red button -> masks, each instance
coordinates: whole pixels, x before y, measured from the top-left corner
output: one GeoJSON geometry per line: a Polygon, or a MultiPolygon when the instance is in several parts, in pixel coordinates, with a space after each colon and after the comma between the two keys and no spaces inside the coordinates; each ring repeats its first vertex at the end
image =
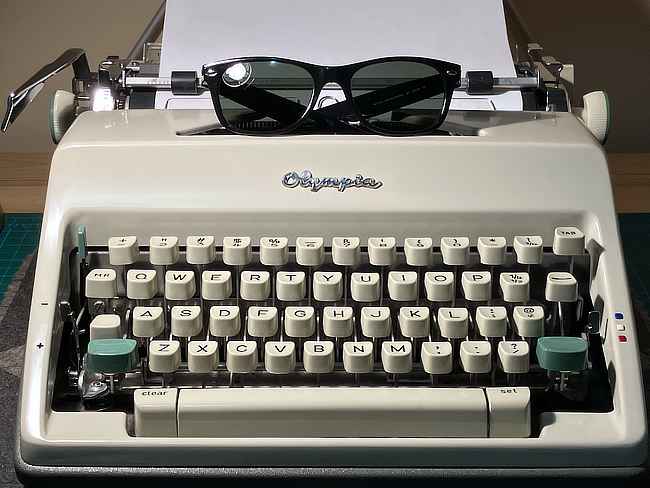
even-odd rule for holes
{"type": "Polygon", "coordinates": [[[627,342],[627,337],[623,335],[619,335],[618,338],[619,342],[627,342]]]}

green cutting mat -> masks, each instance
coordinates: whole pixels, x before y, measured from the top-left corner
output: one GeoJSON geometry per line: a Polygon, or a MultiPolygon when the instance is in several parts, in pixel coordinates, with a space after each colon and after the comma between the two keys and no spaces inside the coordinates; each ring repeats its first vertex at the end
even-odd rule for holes
{"type": "Polygon", "coordinates": [[[25,257],[34,252],[38,244],[42,219],[42,214],[6,214],[5,219],[4,226],[0,232],[0,303],[8,286],[11,282],[15,273],[20,267],[25,257]]]}
{"type": "MultiPolygon", "coordinates": [[[[646,310],[650,310],[650,214],[623,214],[619,216],[619,221],[629,280],[634,298],[644,306],[646,310]]],[[[42,218],[42,214],[6,214],[5,226],[0,233],[0,302],[7,287],[26,256],[33,252],[37,246],[42,218]]]]}

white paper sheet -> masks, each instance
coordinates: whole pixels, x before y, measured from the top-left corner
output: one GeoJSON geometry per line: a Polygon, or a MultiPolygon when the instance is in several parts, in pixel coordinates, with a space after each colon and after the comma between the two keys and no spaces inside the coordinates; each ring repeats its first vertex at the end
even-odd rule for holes
{"type": "MultiPolygon", "coordinates": [[[[160,76],[169,77],[172,70],[200,70],[203,64],[228,58],[244,56],[278,56],[324,65],[339,65],[385,56],[402,55],[421,56],[450,61],[461,65],[463,74],[468,70],[491,70],[495,76],[516,76],[507,38],[502,0],[465,0],[458,2],[447,0],[329,0],[318,3],[304,0],[228,1],[202,0],[167,0],[160,69],[160,76]]],[[[473,109],[522,110],[522,98],[518,90],[492,96],[471,97],[463,93],[456,93],[451,108],[473,109]]],[[[179,97],[160,91],[156,97],[156,108],[212,108],[208,93],[200,97],[179,97]]]]}

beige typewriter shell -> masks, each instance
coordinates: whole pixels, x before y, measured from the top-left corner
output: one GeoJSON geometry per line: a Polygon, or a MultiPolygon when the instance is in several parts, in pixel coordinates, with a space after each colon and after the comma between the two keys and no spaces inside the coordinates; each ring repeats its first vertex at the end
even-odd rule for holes
{"type": "MultiPolygon", "coordinates": [[[[211,122],[209,112],[133,110],[82,114],[72,126],[54,153],[39,250],[20,403],[19,446],[23,462],[35,466],[169,466],[242,467],[249,466],[478,467],[636,467],[645,459],[646,421],[637,343],[606,158],[600,146],[573,115],[564,113],[454,113],[449,120],[475,127],[477,135],[392,138],[373,136],[293,136],[264,138],[207,135],[179,136],[177,132],[211,122]],[[335,235],[357,235],[364,243],[369,236],[392,235],[400,242],[411,236],[467,235],[474,243],[479,235],[504,235],[509,243],[517,234],[538,234],[551,243],[555,226],[578,226],[586,233],[587,249],[603,248],[592,279],[591,296],[604,300],[603,337],[605,354],[614,382],[614,410],[609,413],[548,413],[541,416],[541,436],[521,439],[473,438],[145,438],[128,436],[124,412],[52,412],[51,401],[61,325],[57,309],[58,283],[65,281],[66,257],[75,245],[75,229],[80,223],[87,226],[90,245],[104,245],[111,235],[137,235],[142,242],[162,232],[184,239],[190,234],[211,233],[219,243],[225,235],[250,236],[255,243],[264,235],[285,235],[291,243],[300,235],[323,236],[328,243],[335,235]],[[330,188],[315,192],[302,188],[285,188],[281,183],[284,174],[308,169],[318,176],[353,176],[358,173],[384,182],[378,190],[353,188],[340,192],[330,188]],[[627,342],[619,342],[612,316],[616,310],[627,317],[627,342]]],[[[341,389],[332,402],[341,402],[346,389],[341,389]]]]}

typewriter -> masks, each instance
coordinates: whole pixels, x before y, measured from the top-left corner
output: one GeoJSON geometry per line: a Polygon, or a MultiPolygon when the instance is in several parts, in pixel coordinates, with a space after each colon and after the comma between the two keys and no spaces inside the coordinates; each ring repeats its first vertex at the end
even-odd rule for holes
{"type": "MultiPolygon", "coordinates": [[[[646,455],[646,418],[636,335],[605,154],[584,118],[546,106],[518,112],[450,112],[446,124],[449,134],[398,138],[356,134],[318,134],[265,138],[214,134],[214,113],[202,110],[122,109],[148,97],[150,85],[171,83],[146,77],[147,55],[140,64],[109,58],[91,73],[82,51],[72,49],[48,68],[51,74],[73,63],[77,93],[55,99],[54,137],[60,139],[52,163],[31,308],[17,438],[17,470],[25,479],[155,479],[159,482],[209,478],[330,479],[534,477],[629,477],[641,474],[646,455]],[[111,100],[113,110],[95,110],[90,88],[111,100]]],[[[530,63],[522,67],[522,86],[531,85],[529,100],[562,100],[564,85],[531,83],[534,67],[552,69],[553,62],[532,59],[539,49],[532,46],[530,63]]],[[[48,75],[40,72],[15,99],[4,121],[7,128],[48,75]]]]}

